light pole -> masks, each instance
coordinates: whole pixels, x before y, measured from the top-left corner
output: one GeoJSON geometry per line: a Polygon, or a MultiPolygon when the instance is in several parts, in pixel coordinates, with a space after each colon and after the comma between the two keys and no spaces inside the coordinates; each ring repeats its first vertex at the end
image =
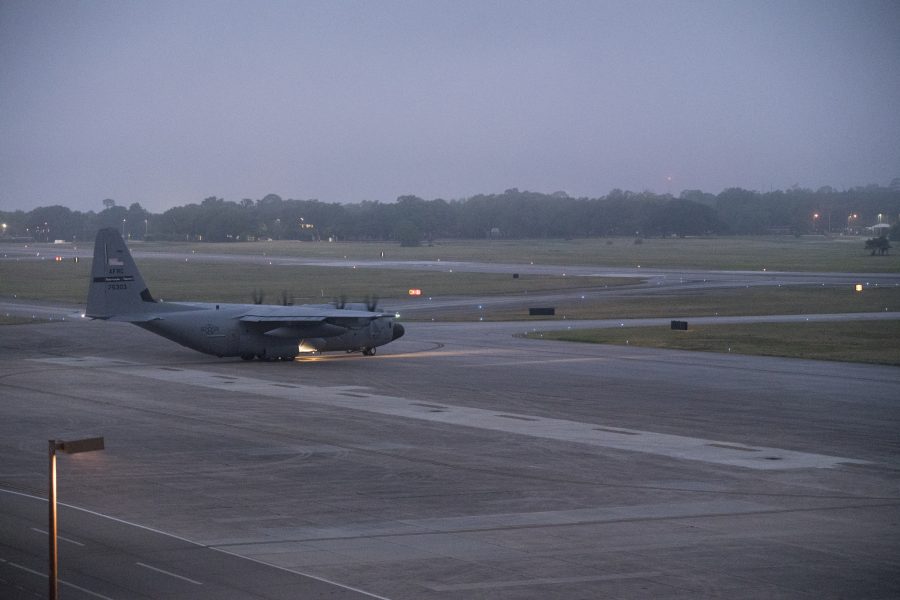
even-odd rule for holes
{"type": "Polygon", "coordinates": [[[49,528],[48,532],[49,542],[49,600],[58,600],[58,563],[57,540],[57,493],[56,470],[56,454],[58,450],[68,454],[72,454],[100,450],[104,450],[104,437],[98,437],[69,441],[49,440],[49,492],[48,496],[49,514],[49,528]]]}
{"type": "Polygon", "coordinates": [[[125,234],[126,220],[124,217],[122,220],[122,235],[123,239],[125,238],[125,234]]]}
{"type": "Polygon", "coordinates": [[[818,213],[814,213],[813,215],[813,219],[814,233],[818,231],[818,220],[820,216],[820,214],[818,213]]]}

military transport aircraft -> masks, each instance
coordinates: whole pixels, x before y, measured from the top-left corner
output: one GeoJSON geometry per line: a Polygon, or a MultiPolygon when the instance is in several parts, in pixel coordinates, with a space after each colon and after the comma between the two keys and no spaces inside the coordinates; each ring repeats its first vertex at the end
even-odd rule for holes
{"type": "Polygon", "coordinates": [[[343,351],[374,355],[377,347],[397,339],[404,334],[404,327],[394,321],[396,315],[372,310],[356,310],[355,306],[307,305],[290,306],[158,301],[152,297],[122,237],[115,227],[99,230],[95,243],[90,285],[85,316],[89,318],[129,322],[192,349],[219,357],[238,356],[248,361],[256,357],[264,360],[291,359],[304,352],[343,351]]]}

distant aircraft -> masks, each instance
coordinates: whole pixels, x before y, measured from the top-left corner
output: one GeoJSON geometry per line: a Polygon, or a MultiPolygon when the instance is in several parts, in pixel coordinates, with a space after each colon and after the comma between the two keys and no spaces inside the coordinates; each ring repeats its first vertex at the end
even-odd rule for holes
{"type": "Polygon", "coordinates": [[[375,354],[376,348],[404,336],[404,327],[394,321],[396,315],[372,310],[357,310],[353,304],[348,307],[324,305],[275,306],[271,305],[182,302],[160,302],[152,297],[122,237],[115,227],[99,230],[95,243],[90,285],[85,316],[94,319],[129,322],[194,350],[220,357],[239,356],[243,359],[289,360],[302,353],[328,351],[362,352],[365,356],[375,354]]]}

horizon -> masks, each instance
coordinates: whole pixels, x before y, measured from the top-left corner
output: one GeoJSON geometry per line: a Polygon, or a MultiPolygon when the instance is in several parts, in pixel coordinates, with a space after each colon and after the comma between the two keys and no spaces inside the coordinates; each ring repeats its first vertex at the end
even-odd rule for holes
{"type": "Polygon", "coordinates": [[[161,1],[150,4],[29,2],[12,0],[0,4],[0,167],[0,211],[60,205],[82,211],[99,210],[105,198],[159,212],[214,196],[237,202],[266,190],[283,190],[282,197],[334,203],[391,202],[404,195],[459,200],[510,188],[599,199],[618,189],[677,195],[676,190],[721,190],[737,187],[762,193],[794,187],[846,190],[873,184],[884,186],[900,175],[900,78],[900,4],[882,0],[853,5],[835,1],[759,2],[529,2],[267,2],[161,1]]]}
{"type": "MultiPolygon", "coordinates": [[[[291,198],[272,192],[257,198],[230,199],[214,196],[207,196],[200,200],[168,206],[156,212],[138,203],[121,203],[112,198],[106,198],[99,202],[105,207],[97,211],[93,208],[82,209],[60,204],[46,204],[27,209],[16,208],[6,209],[0,208],[0,213],[10,215],[20,211],[27,214],[33,211],[58,206],[79,213],[94,213],[99,214],[110,208],[128,208],[135,204],[150,214],[160,216],[170,209],[181,208],[192,205],[202,205],[208,198],[235,204],[248,200],[257,205],[270,196],[277,196],[282,202],[318,202],[326,204],[352,205],[373,202],[383,204],[395,204],[404,197],[414,197],[427,203],[437,201],[465,203],[475,198],[502,196],[512,193],[537,195],[551,198],[564,191],[544,192],[514,188],[509,188],[501,192],[479,193],[463,198],[424,198],[411,193],[388,201],[328,202],[314,198],[291,198]],[[107,207],[104,203],[112,201],[112,205],[107,207]]],[[[841,190],[826,186],[811,188],[796,186],[785,189],[776,189],[765,191],[729,186],[716,193],[698,189],[682,190],[676,194],[667,192],[659,193],[648,190],[638,191],[615,188],[604,195],[593,197],[583,196],[579,197],[566,194],[565,199],[593,201],[607,201],[612,193],[619,192],[638,201],[647,195],[662,199],[698,201],[684,196],[693,192],[716,198],[728,190],[738,190],[761,196],[774,193],[787,194],[794,192],[817,195],[821,194],[838,195],[850,193],[856,190],[868,190],[872,188],[900,193],[900,177],[892,179],[889,185],[871,183],[841,190]]]]}

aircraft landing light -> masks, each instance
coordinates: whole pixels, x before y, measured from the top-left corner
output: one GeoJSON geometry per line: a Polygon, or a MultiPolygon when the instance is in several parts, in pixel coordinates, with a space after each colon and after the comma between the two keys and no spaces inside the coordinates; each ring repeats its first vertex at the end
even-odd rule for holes
{"type": "Polygon", "coordinates": [[[298,346],[298,351],[302,354],[310,354],[318,352],[317,348],[302,341],[298,346]]]}

